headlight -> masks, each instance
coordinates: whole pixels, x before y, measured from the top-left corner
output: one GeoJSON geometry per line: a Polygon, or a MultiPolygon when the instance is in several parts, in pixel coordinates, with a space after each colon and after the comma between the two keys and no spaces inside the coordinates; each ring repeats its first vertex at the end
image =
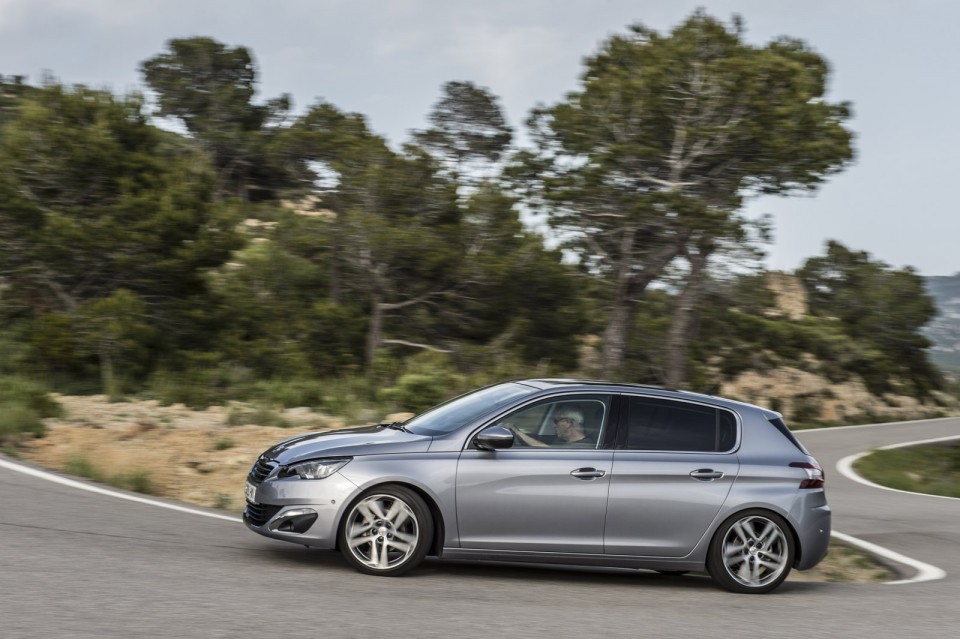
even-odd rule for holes
{"type": "Polygon", "coordinates": [[[298,463],[288,466],[281,470],[277,477],[284,478],[297,476],[301,479],[322,479],[331,475],[351,460],[351,458],[336,458],[334,459],[324,459],[312,460],[298,463]]]}

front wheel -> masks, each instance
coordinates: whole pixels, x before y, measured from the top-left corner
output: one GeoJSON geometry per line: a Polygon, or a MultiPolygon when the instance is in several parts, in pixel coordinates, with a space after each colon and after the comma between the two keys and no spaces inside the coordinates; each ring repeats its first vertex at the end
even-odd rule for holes
{"type": "Polygon", "coordinates": [[[428,508],[421,497],[413,491],[401,486],[382,486],[366,492],[349,509],[339,531],[339,546],[346,560],[362,573],[386,576],[398,576],[416,567],[424,558],[433,536],[433,522],[428,508]]]}
{"type": "Polygon", "coordinates": [[[726,520],[717,531],[710,545],[707,568],[710,575],[722,588],[733,592],[759,594],[769,592],[778,587],[787,577],[794,562],[795,546],[791,532],[783,518],[769,511],[752,510],[739,513],[726,520]]]}

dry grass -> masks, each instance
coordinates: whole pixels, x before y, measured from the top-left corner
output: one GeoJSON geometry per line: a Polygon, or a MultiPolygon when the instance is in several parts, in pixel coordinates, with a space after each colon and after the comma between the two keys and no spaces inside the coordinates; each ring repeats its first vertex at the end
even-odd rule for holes
{"type": "Polygon", "coordinates": [[[48,433],[46,437],[25,442],[17,452],[21,458],[48,467],[134,490],[145,488],[144,492],[205,506],[237,511],[242,510],[244,481],[251,465],[258,455],[276,442],[299,433],[321,429],[343,427],[342,423],[319,414],[303,410],[282,412],[284,423],[293,424],[293,428],[267,426],[235,418],[239,414],[256,415],[244,407],[216,407],[203,411],[193,411],[179,405],[165,407],[151,401],[110,402],[104,397],[77,397],[59,396],[58,400],[65,408],[65,417],[47,420],[48,433]]]}

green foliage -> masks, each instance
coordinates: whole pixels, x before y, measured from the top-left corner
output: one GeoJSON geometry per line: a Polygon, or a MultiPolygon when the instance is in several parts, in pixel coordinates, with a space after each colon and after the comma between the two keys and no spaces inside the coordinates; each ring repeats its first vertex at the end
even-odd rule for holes
{"type": "Polygon", "coordinates": [[[441,161],[455,180],[472,183],[472,174],[481,170],[483,162],[494,163],[498,161],[512,140],[512,132],[492,93],[469,82],[448,82],[442,86],[443,95],[427,118],[432,126],[428,130],[416,132],[414,136],[415,140],[441,161]]]}
{"type": "Polygon", "coordinates": [[[278,379],[256,380],[249,384],[241,386],[233,395],[238,399],[246,398],[267,404],[281,406],[285,408],[306,407],[321,407],[324,403],[324,382],[318,378],[278,379]]]}
{"type": "MultiPolygon", "coordinates": [[[[606,374],[621,370],[638,299],[678,256],[706,258],[725,242],[737,248],[748,243],[744,220],[736,214],[745,196],[754,193],[782,193],[813,188],[852,160],[851,133],[842,125],[850,116],[849,106],[825,101],[827,63],[798,40],[778,39],[760,48],[744,42],[742,25],[738,19],[729,27],[699,10],[666,36],[639,25],[605,42],[598,53],[586,60],[581,87],[555,106],[535,109],[529,121],[537,149],[519,154],[510,173],[529,205],[547,213],[550,224],[562,233],[589,271],[609,282],[603,365],[606,374]]],[[[668,347],[684,351],[690,336],[678,329],[668,347]]],[[[684,358],[668,352],[676,362],[684,358]]],[[[686,307],[695,308],[695,298],[686,307]]]]}
{"type": "Polygon", "coordinates": [[[160,365],[148,380],[143,394],[147,397],[155,399],[166,405],[179,404],[198,409],[225,403],[232,398],[231,389],[251,382],[253,377],[250,370],[224,362],[221,355],[213,353],[182,351],[160,365]]]}
{"type": "Polygon", "coordinates": [[[144,494],[152,495],[158,493],[152,482],[150,471],[137,470],[132,472],[113,475],[108,479],[108,483],[116,487],[144,494]]]}
{"type": "Polygon", "coordinates": [[[41,418],[63,417],[63,409],[48,393],[48,389],[36,382],[19,376],[0,376],[0,402],[20,404],[41,418]]]}
{"type": "Polygon", "coordinates": [[[33,411],[22,405],[5,402],[0,405],[0,441],[7,441],[25,435],[36,437],[41,437],[46,434],[46,429],[36,412],[33,411]]]}
{"type": "Polygon", "coordinates": [[[283,428],[289,428],[293,425],[283,418],[279,413],[272,409],[260,406],[261,407],[235,407],[231,409],[227,419],[227,424],[231,426],[237,426],[250,424],[283,428]]]}
{"type": "Polygon", "coordinates": [[[394,386],[383,389],[380,394],[381,398],[394,404],[406,411],[418,413],[440,402],[445,398],[444,387],[445,378],[440,371],[432,374],[424,373],[408,373],[398,378],[394,386]]]}
{"type": "Polygon", "coordinates": [[[925,353],[930,343],[920,330],[937,314],[934,302],[925,290],[922,278],[911,268],[894,269],[882,262],[872,260],[866,252],[851,251],[836,241],[830,241],[825,256],[810,258],[798,272],[809,294],[811,310],[816,316],[837,318],[845,334],[860,347],[849,367],[859,372],[872,392],[879,394],[892,390],[897,382],[907,385],[910,392],[921,396],[942,387],[943,381],[925,353]]]}
{"type": "Polygon", "coordinates": [[[5,127],[0,143],[0,272],[5,277],[4,308],[28,326],[32,368],[39,373],[85,375],[98,368],[111,394],[120,390],[111,368],[119,356],[130,374],[142,374],[155,346],[151,336],[161,328],[167,347],[193,337],[195,308],[205,291],[202,270],[221,264],[237,244],[228,207],[212,202],[214,177],[202,159],[168,143],[172,135],[148,124],[140,97],[116,98],[108,93],[79,87],[70,89],[51,83],[33,92],[5,127]]]}
{"type": "Polygon", "coordinates": [[[456,372],[450,358],[439,353],[423,352],[407,359],[403,370],[396,379],[394,385],[382,389],[379,394],[380,399],[390,403],[399,410],[417,413],[439,403],[451,395],[459,394],[455,390],[465,382],[456,372]]]}
{"type": "Polygon", "coordinates": [[[376,384],[371,381],[371,375],[353,374],[343,374],[333,377],[325,378],[317,382],[322,389],[322,401],[320,408],[328,413],[342,416],[351,421],[356,422],[372,421],[380,418],[386,411],[381,409],[376,402],[376,384]]]}
{"type": "Polygon", "coordinates": [[[169,40],[166,51],[142,63],[141,70],[147,83],[158,94],[161,116],[179,119],[211,158],[217,171],[218,192],[251,200],[262,200],[274,196],[276,190],[288,185],[292,178],[286,164],[293,160],[278,142],[280,133],[277,124],[285,119],[291,107],[290,95],[283,95],[260,106],[252,103],[256,87],[256,67],[251,52],[245,47],[229,47],[208,37],[169,40]]]}
{"type": "Polygon", "coordinates": [[[542,237],[528,231],[520,220],[516,201],[490,182],[481,185],[466,202],[464,232],[468,258],[462,265],[461,276],[467,283],[462,294],[449,297],[437,314],[435,330],[458,342],[457,350],[467,347],[462,342],[478,343],[513,350],[521,360],[530,365],[545,364],[563,370],[572,370],[577,364],[577,336],[591,329],[590,321],[598,322],[597,314],[587,314],[584,288],[590,281],[580,277],[574,268],[563,263],[561,251],[545,249],[542,237]]]}
{"type": "Polygon", "coordinates": [[[893,488],[914,492],[960,498],[960,445],[954,443],[942,445],[930,445],[888,450],[877,450],[857,461],[855,465],[856,470],[872,481],[893,488]]]}
{"type": "Polygon", "coordinates": [[[228,450],[235,447],[235,443],[232,439],[228,438],[220,438],[215,441],[213,446],[213,450],[217,451],[221,451],[228,450]]]}
{"type": "Polygon", "coordinates": [[[84,302],[73,312],[76,319],[76,334],[81,336],[82,348],[87,349],[99,358],[104,393],[114,399],[121,395],[120,383],[117,377],[117,368],[123,363],[131,366],[135,362],[140,365],[138,373],[145,369],[144,362],[148,353],[148,347],[155,338],[155,329],[145,321],[147,306],[137,295],[125,289],[117,289],[108,297],[84,302]]]}
{"type": "Polygon", "coordinates": [[[329,299],[329,264],[317,254],[329,239],[327,223],[286,212],[275,212],[275,228],[233,256],[229,264],[209,273],[208,282],[216,302],[215,311],[223,327],[217,339],[219,348],[231,362],[269,376],[279,376],[286,379],[332,374],[354,368],[363,360],[366,320],[357,304],[338,303],[329,299]]]}
{"type": "MultiPolygon", "coordinates": [[[[600,365],[581,372],[659,383],[675,361],[691,363],[690,386],[711,391],[721,376],[817,357],[834,380],[861,374],[873,390],[901,384],[922,393],[940,384],[924,363],[925,342],[916,333],[929,317],[913,276],[840,249],[809,263],[803,275],[815,291],[815,317],[796,322],[766,316],[772,301],[755,276],[718,278],[707,259],[719,253],[738,270],[755,258],[753,229],[737,212],[745,195],[812,189],[853,158],[848,105],[825,101],[827,62],[798,41],[782,38],[758,47],[746,42],[739,19],[728,26],[699,11],[666,35],[638,26],[605,42],[585,63],[581,86],[556,105],[535,110],[530,120],[535,149],[519,153],[501,173],[512,136],[495,95],[469,82],[447,82],[424,130],[398,151],[370,129],[365,118],[320,101],[295,118],[287,96],[255,104],[257,76],[253,52],[203,37],[175,39],[140,68],[159,102],[160,116],[180,120],[189,136],[151,125],[141,98],[46,82],[37,88],[0,76],[0,375],[33,374],[60,390],[137,394],[194,407],[243,402],[230,419],[277,424],[279,408],[307,406],[363,422],[393,410],[419,410],[477,385],[536,375],[577,375],[581,345],[602,336],[600,365]],[[565,244],[553,249],[520,218],[543,211],[565,244]]],[[[0,396],[4,433],[39,432],[45,409],[30,403],[37,394],[0,396]]]]}
{"type": "Polygon", "coordinates": [[[635,382],[659,385],[664,383],[664,366],[666,354],[665,346],[667,333],[669,329],[672,296],[663,290],[653,290],[645,294],[637,306],[627,351],[625,366],[622,374],[628,379],[635,382]]]}
{"type": "Polygon", "coordinates": [[[103,473],[86,456],[78,455],[72,457],[65,462],[65,469],[67,473],[78,476],[87,478],[98,482],[103,481],[103,473]]]}
{"type": "Polygon", "coordinates": [[[62,407],[51,397],[43,386],[20,376],[4,375],[0,377],[0,443],[14,443],[23,436],[40,437],[47,432],[41,419],[61,417],[63,413],[62,407]]]}

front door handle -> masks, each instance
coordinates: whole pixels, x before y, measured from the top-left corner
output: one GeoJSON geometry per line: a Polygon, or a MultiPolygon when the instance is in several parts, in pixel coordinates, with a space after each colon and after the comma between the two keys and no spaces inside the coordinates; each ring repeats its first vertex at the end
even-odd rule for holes
{"type": "Polygon", "coordinates": [[[603,477],[607,471],[605,471],[587,467],[589,468],[581,468],[571,471],[571,475],[579,479],[588,480],[603,477]]]}
{"type": "Polygon", "coordinates": [[[698,469],[690,473],[690,476],[695,479],[702,481],[710,481],[724,477],[724,472],[716,471],[712,469],[698,469]]]}

